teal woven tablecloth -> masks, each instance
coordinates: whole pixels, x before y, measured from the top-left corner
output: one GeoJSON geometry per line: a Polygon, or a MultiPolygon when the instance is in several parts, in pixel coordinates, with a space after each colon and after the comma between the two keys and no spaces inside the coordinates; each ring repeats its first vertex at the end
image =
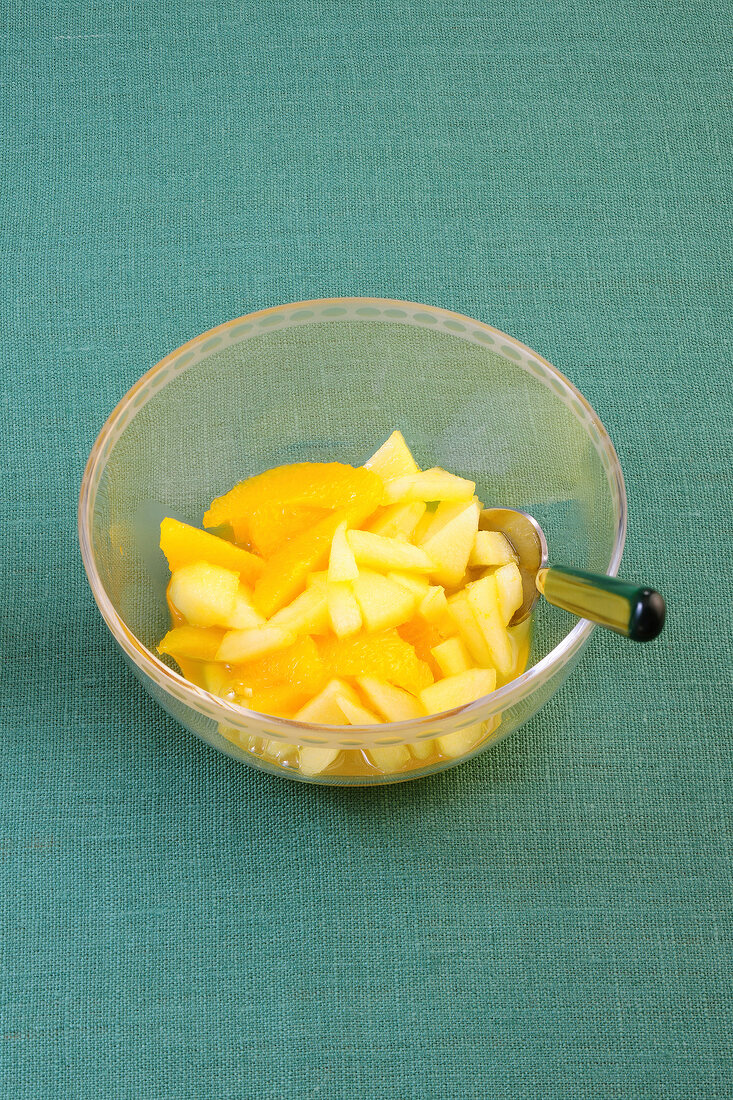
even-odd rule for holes
{"type": "Polygon", "coordinates": [[[2,541],[1,1096],[16,1100],[218,1098],[712,1098],[732,1096],[731,1015],[731,362],[727,313],[731,202],[727,3],[629,0],[327,2],[8,0],[0,14],[3,86],[1,371],[2,541]],[[539,716],[496,751],[435,779],[377,791],[311,789],[261,776],[209,750],[163,715],[124,667],[90,598],[76,545],[75,504],[85,457],[106,414],[136,378],[166,352],[215,323],[276,302],[343,294],[378,294],[443,305],[486,320],[537,348],[581,387],[609,427],[627,475],[631,519],[625,573],[657,582],[672,609],[664,638],[645,648],[597,635],[580,669],[539,716]]]}

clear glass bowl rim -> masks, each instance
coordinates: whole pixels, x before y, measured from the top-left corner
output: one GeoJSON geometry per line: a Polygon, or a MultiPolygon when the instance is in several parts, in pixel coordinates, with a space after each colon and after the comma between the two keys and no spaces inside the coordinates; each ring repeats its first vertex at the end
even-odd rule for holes
{"type": "Polygon", "coordinates": [[[96,492],[106,464],[105,445],[136,396],[179,356],[232,327],[285,311],[341,305],[426,311],[444,318],[476,326],[538,362],[581,405],[592,422],[609,461],[610,485],[618,509],[617,526],[607,574],[616,576],[622,558],[627,526],[627,501],[623,475],[616,451],[600,418],[580,391],[552,364],[522,342],[488,324],[444,308],[391,298],[352,296],[298,301],[258,310],[213,327],[173,350],[139,378],[114,408],[103,425],[88,457],[81,484],[78,509],[78,533],[83,563],[96,604],[117,643],[139,671],[172,698],[207,717],[251,735],[261,734],[265,724],[267,736],[284,742],[321,744],[340,741],[346,734],[352,747],[363,740],[364,745],[375,743],[377,729],[379,744],[402,743],[438,736],[490,718],[523,699],[553,676],[588,642],[595,627],[589,620],[578,620],[557,646],[520,676],[494,692],[460,708],[421,719],[370,726],[322,726],[261,714],[220,698],[195,685],[163,663],[137,639],[118,614],[104,588],[93,554],[92,529],[96,492]]]}

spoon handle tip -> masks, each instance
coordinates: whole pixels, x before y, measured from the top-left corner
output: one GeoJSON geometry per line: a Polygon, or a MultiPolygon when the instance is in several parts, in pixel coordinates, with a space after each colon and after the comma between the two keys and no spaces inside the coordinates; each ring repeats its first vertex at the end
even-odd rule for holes
{"type": "Polygon", "coordinates": [[[630,583],[615,577],[596,575],[565,567],[547,566],[537,573],[537,587],[549,603],[601,625],[635,641],[644,642],[657,638],[664,625],[666,612],[665,601],[659,592],[651,588],[630,583]]]}

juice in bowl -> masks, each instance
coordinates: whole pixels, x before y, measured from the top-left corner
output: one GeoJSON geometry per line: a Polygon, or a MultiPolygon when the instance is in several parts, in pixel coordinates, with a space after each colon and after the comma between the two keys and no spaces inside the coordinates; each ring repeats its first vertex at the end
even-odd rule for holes
{"type": "Polygon", "coordinates": [[[98,608],[127,661],[148,692],[176,721],[225,755],[264,771],[311,783],[360,786],[402,781],[446,769],[502,740],[539,710],[577,663],[595,628],[542,602],[523,626],[493,631],[501,576],[509,582],[511,561],[488,564],[499,545],[481,529],[481,505],[523,507],[538,519],[558,560],[582,570],[615,575],[621,559],[627,518],[623,480],[616,453],[598,417],[573,385],[531,349],[481,322],[441,309],[388,299],[350,298],[301,302],[254,313],[211,329],[165,357],[132,387],[106,421],[89,456],[80,493],[79,534],[84,564],[98,608]],[[471,541],[463,575],[450,571],[450,554],[462,555],[471,541]]]}
{"type": "MultiPolygon", "coordinates": [[[[271,469],[237,484],[207,509],[202,530],[166,517],[161,524],[161,546],[172,573],[166,592],[172,626],[158,646],[158,653],[175,663],[187,680],[228,701],[263,714],[326,726],[368,726],[423,718],[469,705],[520,675],[527,665],[531,620],[509,625],[522,600],[522,581],[514,549],[502,534],[479,529],[483,507],[472,482],[437,467],[421,472],[401,432],[397,429],[363,466],[307,462],[271,469]]],[[[330,775],[353,778],[403,775],[461,757],[483,745],[500,723],[500,717],[415,743],[348,748],[289,743],[241,732],[221,722],[219,733],[262,761],[309,776],[330,775]]]]}

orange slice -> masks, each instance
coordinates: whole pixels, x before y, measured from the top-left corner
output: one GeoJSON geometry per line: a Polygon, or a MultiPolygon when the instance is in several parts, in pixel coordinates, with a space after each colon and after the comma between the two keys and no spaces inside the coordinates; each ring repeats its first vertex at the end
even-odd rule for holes
{"type": "Polygon", "coordinates": [[[339,463],[317,463],[307,462],[273,468],[240,483],[223,496],[215,499],[204,517],[204,527],[214,527],[251,514],[262,508],[270,508],[275,502],[278,506],[307,507],[330,509],[343,507],[355,501],[365,493],[371,493],[378,482],[381,496],[383,485],[381,479],[370,470],[339,463]]]}
{"type": "Polygon", "coordinates": [[[224,539],[171,518],[164,518],[161,523],[160,546],[168,561],[171,572],[191,563],[202,561],[239,573],[241,579],[251,583],[262,573],[264,566],[262,559],[224,539]]]}
{"type": "Polygon", "coordinates": [[[397,628],[400,638],[410,645],[419,660],[427,665],[435,677],[442,677],[442,672],[431,651],[447,637],[439,631],[434,624],[427,622],[421,616],[417,616],[397,628]]]}
{"type": "Polygon", "coordinates": [[[395,628],[374,634],[360,634],[339,639],[328,639],[319,643],[319,650],[329,678],[340,678],[354,676],[368,676],[383,680],[416,693],[433,683],[433,674],[425,661],[419,659],[413,647],[401,637],[395,628]]]}
{"type": "Polygon", "coordinates": [[[307,530],[292,538],[270,557],[254,589],[254,605],[259,612],[268,618],[281,607],[292,601],[304,587],[308,576],[311,572],[323,569],[327,563],[334,531],[344,519],[349,526],[356,526],[362,523],[377,507],[381,493],[381,483],[376,476],[374,482],[361,492],[359,500],[346,507],[336,510],[307,530]]]}
{"type": "Polygon", "coordinates": [[[273,652],[256,660],[232,666],[232,679],[256,689],[266,686],[290,685],[310,694],[316,694],[325,682],[325,666],[316,644],[310,636],[300,638],[286,649],[273,652]]]}
{"type": "Polygon", "coordinates": [[[233,521],[236,536],[238,530],[241,534],[243,524],[247,524],[248,541],[256,552],[267,559],[287,541],[313,526],[327,515],[327,510],[319,507],[274,502],[252,511],[246,519],[233,521]]]}

